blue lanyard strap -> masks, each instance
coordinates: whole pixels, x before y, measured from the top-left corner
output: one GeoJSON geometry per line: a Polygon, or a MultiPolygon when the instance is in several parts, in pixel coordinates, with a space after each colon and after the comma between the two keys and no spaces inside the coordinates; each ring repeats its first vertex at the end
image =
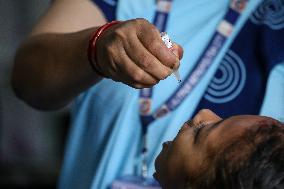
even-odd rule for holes
{"type": "Polygon", "coordinates": [[[159,30],[160,31],[165,31],[168,18],[169,13],[172,5],[172,0],[158,0],[157,3],[157,7],[153,23],[159,30]]]}
{"type": "MultiPolygon", "coordinates": [[[[232,0],[229,8],[223,19],[219,24],[213,36],[194,67],[191,72],[189,72],[184,81],[168,99],[155,112],[151,113],[151,105],[152,89],[150,88],[140,89],[140,115],[143,131],[146,132],[147,126],[155,120],[164,116],[168,113],[176,109],[182,102],[192,91],[202,78],[203,75],[205,74],[212,64],[228,38],[231,34],[238,19],[245,7],[248,1],[249,0],[232,0]]],[[[171,0],[159,0],[158,3],[158,7],[155,16],[154,23],[161,31],[165,30],[169,12],[169,8],[172,2],[171,0]]]]}

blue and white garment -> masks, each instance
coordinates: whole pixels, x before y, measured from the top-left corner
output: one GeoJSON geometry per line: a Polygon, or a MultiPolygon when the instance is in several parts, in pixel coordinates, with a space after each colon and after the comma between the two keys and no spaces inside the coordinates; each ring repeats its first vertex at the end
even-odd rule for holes
{"type": "MultiPolygon", "coordinates": [[[[150,174],[154,173],[154,161],[161,149],[162,142],[173,139],[182,124],[201,108],[209,108],[225,117],[236,114],[261,114],[271,116],[277,119],[284,119],[284,13],[284,5],[283,0],[252,0],[249,4],[239,20],[233,33],[226,43],[211,67],[194,90],[175,111],[156,121],[149,128],[149,162],[150,174]]],[[[104,189],[108,188],[112,181],[118,177],[124,175],[137,173],[136,167],[141,131],[139,116],[139,91],[105,78],[98,84],[79,96],[74,102],[72,114],[72,126],[65,155],[64,163],[58,188],[81,188],[104,189]]],[[[223,17],[231,0],[219,0],[215,1],[207,0],[198,1],[174,0],[167,26],[167,31],[173,40],[182,45],[184,49],[184,56],[179,70],[182,78],[191,70],[213,34],[218,24],[223,17]]],[[[105,14],[107,19],[111,20],[115,19],[122,20],[142,17],[152,21],[155,13],[155,0],[134,1],[130,0],[96,0],[97,4],[101,7],[105,14]]],[[[169,77],[153,88],[153,111],[162,104],[175,90],[178,85],[174,77],[169,77]]]]}
{"type": "Polygon", "coordinates": [[[227,51],[196,110],[204,108],[213,109],[215,112],[223,117],[240,114],[260,114],[270,116],[280,120],[284,119],[284,86],[283,84],[284,74],[283,70],[284,66],[284,0],[265,0],[260,5],[253,13],[243,27],[232,44],[227,51]],[[268,83],[268,77],[270,80],[268,83]]]}

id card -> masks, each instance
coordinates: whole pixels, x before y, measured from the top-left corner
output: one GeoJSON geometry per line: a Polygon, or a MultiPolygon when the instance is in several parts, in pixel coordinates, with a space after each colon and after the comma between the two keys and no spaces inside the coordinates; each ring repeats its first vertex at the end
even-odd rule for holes
{"type": "Polygon", "coordinates": [[[128,175],[130,176],[124,176],[114,181],[111,186],[111,189],[161,189],[161,188],[158,182],[152,178],[145,178],[134,176],[128,175]]]}

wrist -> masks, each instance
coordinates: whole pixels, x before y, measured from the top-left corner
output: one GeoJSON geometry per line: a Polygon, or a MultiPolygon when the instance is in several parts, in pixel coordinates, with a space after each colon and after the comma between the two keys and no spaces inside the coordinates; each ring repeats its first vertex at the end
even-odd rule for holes
{"type": "Polygon", "coordinates": [[[97,41],[98,41],[101,36],[102,38],[103,33],[108,29],[113,26],[121,22],[119,21],[111,21],[113,22],[109,22],[101,26],[95,31],[91,34],[91,36],[89,40],[89,43],[87,53],[88,58],[90,66],[91,66],[94,72],[98,75],[102,77],[106,77],[105,76],[98,68],[98,66],[97,53],[96,55],[97,49],[97,41]]]}

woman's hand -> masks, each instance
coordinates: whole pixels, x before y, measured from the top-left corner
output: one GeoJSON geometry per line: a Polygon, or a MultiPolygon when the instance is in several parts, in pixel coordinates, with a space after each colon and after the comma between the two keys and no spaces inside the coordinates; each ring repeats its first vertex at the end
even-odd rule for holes
{"type": "Polygon", "coordinates": [[[161,38],[160,33],[156,27],[144,19],[135,19],[133,20],[125,21],[110,28],[101,36],[97,42],[96,50],[97,60],[95,63],[96,68],[108,78],[122,82],[134,88],[140,88],[151,87],[172,74],[179,66],[179,59],[182,55],[182,48],[175,43],[172,51],[167,48],[161,38]]]}

